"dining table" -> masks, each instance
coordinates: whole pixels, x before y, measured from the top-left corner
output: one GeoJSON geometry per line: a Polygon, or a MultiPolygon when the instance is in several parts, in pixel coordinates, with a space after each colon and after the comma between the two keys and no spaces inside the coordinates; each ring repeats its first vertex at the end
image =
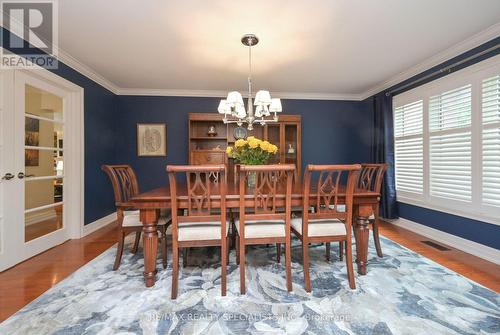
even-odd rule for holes
{"type": "MultiPolygon", "coordinates": [[[[140,211],[140,218],[143,225],[144,277],[146,287],[152,287],[155,283],[157,270],[156,265],[158,242],[157,222],[159,218],[160,209],[171,209],[171,202],[170,189],[168,185],[137,194],[130,199],[130,205],[140,211]]],[[[366,275],[367,265],[370,216],[374,214],[375,207],[379,205],[380,197],[379,193],[367,189],[355,188],[353,198],[353,227],[355,239],[357,272],[361,275],[366,275]]],[[[240,200],[239,183],[232,181],[227,181],[226,192],[226,209],[236,209],[240,207],[240,200]]],[[[295,208],[303,206],[303,184],[295,180],[292,186],[291,206],[295,208]]],[[[186,183],[177,183],[177,203],[179,209],[186,209],[190,207],[186,183]]],[[[278,187],[275,199],[277,207],[285,207],[285,185],[278,187]]],[[[246,207],[253,207],[255,197],[250,187],[243,200],[246,207]]],[[[211,201],[212,209],[217,209],[218,204],[216,199],[218,187],[213,187],[211,195],[215,200],[211,201]]],[[[317,201],[317,194],[313,188],[310,192],[310,202],[317,201]]],[[[338,204],[346,203],[341,189],[338,194],[338,204]]],[[[344,185],[338,186],[345,189],[344,185]]]]}

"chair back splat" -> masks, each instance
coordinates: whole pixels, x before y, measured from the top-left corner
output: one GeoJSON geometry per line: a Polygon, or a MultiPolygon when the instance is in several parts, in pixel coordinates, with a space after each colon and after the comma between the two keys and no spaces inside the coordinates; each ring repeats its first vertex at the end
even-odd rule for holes
{"type": "Polygon", "coordinates": [[[173,228],[175,228],[176,222],[189,222],[218,221],[225,223],[226,215],[225,216],[226,206],[226,184],[225,180],[226,169],[224,165],[188,165],[184,166],[178,165],[170,165],[167,167],[172,203],[173,228]],[[176,173],[184,173],[186,178],[187,188],[187,195],[178,194],[176,173]],[[187,215],[182,216],[176,215],[178,207],[177,202],[182,197],[186,198],[188,206],[187,211],[187,215]],[[215,173],[221,177],[214,181],[211,177],[215,173]],[[211,213],[214,208],[222,209],[216,214],[211,213]]]}
{"type": "Polygon", "coordinates": [[[353,194],[361,166],[358,163],[353,165],[308,165],[304,174],[303,191],[304,196],[303,207],[303,211],[304,221],[319,219],[338,219],[347,222],[351,227],[352,221],[353,194]],[[315,209],[313,214],[309,210],[311,205],[315,209]],[[314,173],[316,178],[313,178],[314,173]]]}
{"type": "Polygon", "coordinates": [[[136,176],[132,168],[128,165],[103,165],[101,168],[108,176],[112,182],[112,186],[114,191],[115,203],[117,207],[125,207],[130,206],[129,201],[131,198],[139,193],[139,188],[136,176]]]}
{"type": "Polygon", "coordinates": [[[364,190],[372,191],[380,193],[381,189],[382,182],[386,171],[388,167],[386,163],[380,164],[369,164],[365,163],[361,165],[361,169],[357,185],[358,188],[364,190]]]}
{"type": "Polygon", "coordinates": [[[291,196],[293,175],[295,168],[293,164],[275,164],[273,165],[240,165],[239,170],[240,212],[240,222],[252,220],[284,220],[290,217],[291,205],[291,196]],[[279,211],[276,205],[277,197],[286,197],[285,213],[279,211]],[[248,211],[247,201],[242,200],[249,197],[255,199],[250,214],[248,211]],[[251,188],[247,186],[247,178],[253,178],[251,174],[255,174],[255,186],[251,188]]]}

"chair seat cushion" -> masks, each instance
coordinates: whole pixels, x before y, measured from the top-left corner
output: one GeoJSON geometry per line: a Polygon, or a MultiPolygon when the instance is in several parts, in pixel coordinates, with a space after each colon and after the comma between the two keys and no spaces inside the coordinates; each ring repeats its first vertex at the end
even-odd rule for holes
{"type": "MultiPolygon", "coordinates": [[[[285,220],[270,220],[262,221],[245,221],[245,238],[257,238],[280,237],[285,237],[285,220]]],[[[239,220],[236,220],[235,223],[239,236],[240,234],[240,227],[239,220]]]]}
{"type": "MultiPolygon", "coordinates": [[[[337,211],[340,212],[345,212],[346,210],[346,206],[342,204],[338,204],[337,207],[337,211]]],[[[333,209],[336,207],[333,205],[328,205],[329,209],[333,209]]],[[[322,208],[325,208],[325,205],[321,205],[322,208]]]]}
{"type": "MultiPolygon", "coordinates": [[[[315,220],[310,220],[308,224],[308,237],[325,236],[341,236],[346,235],[346,229],[344,223],[337,219],[319,219],[315,220]]],[[[293,218],[291,221],[291,226],[302,236],[302,218],[293,218]]]]}
{"type": "MultiPolygon", "coordinates": [[[[221,223],[216,221],[212,222],[188,222],[180,223],[178,227],[178,241],[187,241],[210,240],[221,240],[221,223]]],[[[229,228],[229,224],[227,221],[226,228],[226,232],[225,237],[227,236],[229,228]]]]}
{"type": "MultiPolygon", "coordinates": [[[[142,223],[140,221],[140,211],[138,210],[132,210],[130,211],[124,211],[124,217],[122,225],[124,227],[129,227],[142,226],[142,223]]],[[[167,215],[165,216],[161,216],[159,217],[157,225],[164,225],[171,221],[171,214],[169,210],[168,212],[161,213],[167,215]]]]}

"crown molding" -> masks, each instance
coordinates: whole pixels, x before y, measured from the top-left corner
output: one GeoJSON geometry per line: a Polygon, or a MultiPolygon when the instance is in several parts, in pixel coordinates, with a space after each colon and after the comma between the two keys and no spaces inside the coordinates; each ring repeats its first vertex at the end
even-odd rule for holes
{"type": "MultiPolygon", "coordinates": [[[[228,91],[214,90],[190,90],[170,89],[124,88],[119,88],[116,94],[120,95],[143,96],[167,96],[190,97],[220,97],[222,98],[227,96],[228,91]]],[[[324,100],[338,100],[361,101],[361,95],[351,94],[339,94],[321,93],[287,92],[276,92],[272,91],[272,96],[277,98],[286,99],[324,100]]]]}
{"type": "Polygon", "coordinates": [[[361,94],[335,93],[326,93],[304,92],[272,92],[273,97],[284,99],[293,99],[316,100],[340,100],[355,101],[359,101],[363,100],[361,94]]]}
{"type": "Polygon", "coordinates": [[[166,89],[159,89],[137,88],[118,88],[117,95],[145,96],[168,96],[191,97],[223,97],[227,96],[227,92],[218,90],[200,90],[166,89]]]}
{"type": "Polygon", "coordinates": [[[491,40],[500,36],[500,23],[496,23],[488,28],[464,40],[441,52],[416,65],[390,78],[383,82],[376,85],[360,95],[362,101],[382,91],[406,80],[444,62],[462,54],[491,40]]]}
{"type": "MultiPolygon", "coordinates": [[[[112,92],[112,93],[117,94],[119,87],[112,82],[99,74],[95,70],[79,61],[68,53],[63,50],[57,43],[53,43],[53,47],[55,50],[54,57],[59,61],[95,82],[112,92]]],[[[42,36],[38,36],[44,43],[48,44],[52,43],[42,36]]],[[[10,18],[13,20],[27,29],[25,25],[14,18],[10,18]]],[[[0,25],[4,29],[3,25],[0,25]]]]}
{"type": "Polygon", "coordinates": [[[100,85],[107,89],[113,93],[118,95],[120,88],[112,82],[99,74],[95,70],[81,62],[60,48],[58,47],[57,59],[63,63],[68,66],[100,85]]]}

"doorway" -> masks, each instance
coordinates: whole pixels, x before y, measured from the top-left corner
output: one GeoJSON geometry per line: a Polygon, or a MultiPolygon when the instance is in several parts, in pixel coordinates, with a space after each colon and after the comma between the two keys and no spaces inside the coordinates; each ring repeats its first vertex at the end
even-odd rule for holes
{"type": "Polygon", "coordinates": [[[0,201],[0,272],[10,267],[72,238],[80,238],[82,234],[83,220],[83,89],[46,70],[5,70],[0,74],[2,97],[0,101],[1,124],[0,201]]]}

